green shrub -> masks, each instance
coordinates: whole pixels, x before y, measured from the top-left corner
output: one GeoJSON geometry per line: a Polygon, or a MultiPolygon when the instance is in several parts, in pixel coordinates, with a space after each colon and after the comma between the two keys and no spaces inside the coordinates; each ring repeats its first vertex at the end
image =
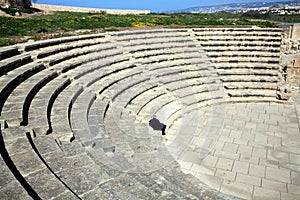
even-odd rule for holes
{"type": "Polygon", "coordinates": [[[11,45],[15,44],[15,42],[11,40],[5,39],[0,39],[0,47],[5,46],[11,45]]]}

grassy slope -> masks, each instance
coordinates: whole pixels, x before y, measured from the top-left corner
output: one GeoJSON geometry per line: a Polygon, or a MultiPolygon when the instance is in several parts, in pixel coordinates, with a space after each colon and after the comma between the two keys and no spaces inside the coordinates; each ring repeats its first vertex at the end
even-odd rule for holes
{"type": "Polygon", "coordinates": [[[42,39],[54,37],[60,37],[66,35],[73,35],[75,30],[91,30],[95,32],[103,32],[107,30],[118,30],[121,28],[140,27],[194,27],[217,26],[247,26],[272,27],[276,25],[270,21],[272,20],[282,22],[290,22],[298,18],[299,20],[299,16],[259,16],[258,20],[250,16],[244,16],[240,14],[226,13],[200,14],[181,13],[177,14],[159,14],[137,15],[127,15],[123,16],[119,15],[110,15],[103,13],[96,14],[88,13],[57,12],[49,15],[36,15],[36,16],[20,18],[0,16],[0,46],[8,45],[19,42],[23,42],[29,39],[42,39]]]}

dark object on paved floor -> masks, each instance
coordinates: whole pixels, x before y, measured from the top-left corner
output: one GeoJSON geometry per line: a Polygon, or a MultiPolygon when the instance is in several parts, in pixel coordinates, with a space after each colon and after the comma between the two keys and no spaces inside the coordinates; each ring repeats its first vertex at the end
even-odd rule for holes
{"type": "Polygon", "coordinates": [[[149,125],[155,130],[160,130],[162,131],[162,135],[163,135],[167,134],[165,133],[166,125],[160,122],[157,118],[153,117],[150,121],[149,119],[149,125]]]}

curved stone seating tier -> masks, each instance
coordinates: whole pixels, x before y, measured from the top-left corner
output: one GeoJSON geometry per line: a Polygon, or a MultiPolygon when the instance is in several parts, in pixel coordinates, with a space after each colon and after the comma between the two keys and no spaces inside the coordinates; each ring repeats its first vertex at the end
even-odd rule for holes
{"type": "MultiPolygon", "coordinates": [[[[168,95],[175,96],[175,100],[180,100],[180,98],[187,96],[192,96],[198,93],[205,92],[213,92],[219,89],[221,87],[217,87],[217,85],[213,86],[215,82],[214,80],[206,80],[204,77],[204,81],[201,76],[199,77],[194,77],[190,78],[188,77],[185,79],[181,79],[181,82],[174,81],[166,84],[163,84],[161,87],[162,92],[158,93],[156,88],[153,89],[143,93],[144,94],[138,97],[137,97],[133,100],[131,100],[131,104],[133,104],[133,110],[129,111],[132,113],[135,113],[136,115],[140,115],[142,110],[146,110],[151,111],[148,109],[144,107],[149,106],[149,108],[152,108],[151,105],[147,105],[157,97],[161,98],[165,98],[168,100],[173,100],[165,96],[164,94],[168,95]],[[175,88],[171,87],[175,86],[175,88]]],[[[145,116],[151,117],[150,116],[155,114],[154,110],[153,113],[149,113],[145,116]]],[[[160,106],[163,104],[157,104],[160,106]]],[[[162,100],[157,100],[158,102],[162,100]]]]}
{"type": "Polygon", "coordinates": [[[31,64],[24,65],[23,68],[26,68],[26,71],[22,71],[24,70],[22,69],[15,70],[13,71],[17,73],[9,73],[5,76],[6,77],[1,79],[1,83],[2,89],[0,95],[1,95],[0,106],[0,111],[2,111],[3,106],[8,97],[19,84],[34,74],[46,69],[46,67],[41,63],[29,63],[31,64]],[[19,71],[21,70],[21,74],[19,71]]]}
{"type": "Polygon", "coordinates": [[[28,79],[24,81],[14,90],[19,95],[10,95],[7,99],[4,105],[2,110],[1,117],[5,118],[7,121],[9,125],[13,125],[17,126],[23,123],[27,126],[27,114],[28,110],[24,110],[24,117],[23,114],[23,107],[29,108],[28,107],[32,100],[38,91],[51,80],[58,76],[58,74],[57,73],[50,70],[46,70],[45,73],[41,74],[36,74],[29,79],[28,79]]]}
{"type": "Polygon", "coordinates": [[[77,43],[78,41],[87,40],[97,39],[105,37],[105,34],[93,34],[89,35],[73,36],[68,37],[58,38],[41,41],[32,42],[21,44],[16,45],[20,52],[21,51],[30,51],[47,47],[69,43],[73,42],[77,43]]]}
{"type": "Polygon", "coordinates": [[[256,29],[253,31],[247,28],[236,31],[232,29],[224,29],[220,28],[215,30],[214,33],[205,31],[211,29],[193,29],[194,36],[205,50],[218,70],[219,77],[224,83],[224,87],[228,95],[230,101],[235,99],[235,97],[244,97],[244,99],[261,99],[276,98],[278,87],[281,81],[281,74],[279,74],[279,69],[281,38],[282,34],[280,29],[256,29]],[[264,85],[264,83],[274,83],[272,88],[267,88],[259,85],[264,85]],[[231,87],[227,87],[229,83],[231,87]]]}
{"type": "MultiPolygon", "coordinates": [[[[186,145],[198,147],[195,141],[179,136],[184,129],[182,120],[190,121],[195,119],[195,125],[186,128],[192,135],[208,134],[200,128],[207,123],[213,123],[213,117],[201,110],[233,102],[282,102],[275,98],[281,79],[279,62],[280,58],[281,30],[256,28],[226,29],[198,28],[200,29],[166,29],[127,31],[69,37],[14,45],[0,49],[0,117],[1,125],[0,134],[1,165],[5,175],[11,182],[8,186],[0,190],[0,198],[30,197],[38,199],[145,199],[196,199],[207,195],[215,199],[227,199],[227,196],[212,190],[192,175],[184,174],[180,168],[183,160],[177,160],[186,145]],[[167,125],[169,141],[162,141],[160,134],[149,128],[148,122],[154,114],[167,125]],[[13,187],[17,188],[15,192],[10,194],[5,191],[13,187]],[[12,171],[13,177],[8,175],[8,171],[12,171]],[[169,150],[178,147],[178,150],[169,150]],[[203,116],[208,117],[202,121],[203,116]]],[[[210,146],[215,145],[211,142],[200,152],[203,158],[208,155],[210,146]]],[[[218,124],[212,126],[211,131],[218,131],[223,122],[217,120],[218,124]]],[[[215,140],[220,136],[216,135],[210,139],[215,140]]]]}
{"type": "Polygon", "coordinates": [[[193,28],[192,30],[193,32],[203,36],[210,35],[223,35],[221,36],[228,35],[247,36],[253,37],[258,36],[280,36],[282,35],[281,30],[280,28],[237,28],[239,29],[233,28],[193,28]]]}
{"type": "Polygon", "coordinates": [[[0,60],[1,60],[11,57],[15,56],[20,54],[20,52],[19,52],[17,47],[8,46],[10,47],[5,47],[1,48],[0,53],[0,60]]]}
{"type": "Polygon", "coordinates": [[[10,57],[4,60],[1,60],[0,68],[1,72],[0,71],[0,76],[2,76],[6,74],[10,71],[16,69],[21,66],[26,64],[32,62],[32,58],[31,58],[30,54],[20,54],[22,55],[18,55],[11,57],[10,57]]]}

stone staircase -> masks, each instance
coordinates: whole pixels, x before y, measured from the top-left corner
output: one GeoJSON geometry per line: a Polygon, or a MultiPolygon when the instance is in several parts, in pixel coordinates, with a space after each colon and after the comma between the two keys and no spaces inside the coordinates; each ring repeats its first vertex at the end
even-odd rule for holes
{"type": "Polygon", "coordinates": [[[195,38],[205,50],[210,58],[212,63],[216,66],[219,75],[224,85],[228,101],[256,101],[259,99],[262,101],[274,101],[278,97],[279,87],[280,83],[283,81],[280,72],[280,56],[281,36],[282,34],[281,29],[258,29],[244,28],[239,30],[228,28],[220,28],[213,31],[208,31],[212,29],[193,29],[193,33],[195,38]]]}

